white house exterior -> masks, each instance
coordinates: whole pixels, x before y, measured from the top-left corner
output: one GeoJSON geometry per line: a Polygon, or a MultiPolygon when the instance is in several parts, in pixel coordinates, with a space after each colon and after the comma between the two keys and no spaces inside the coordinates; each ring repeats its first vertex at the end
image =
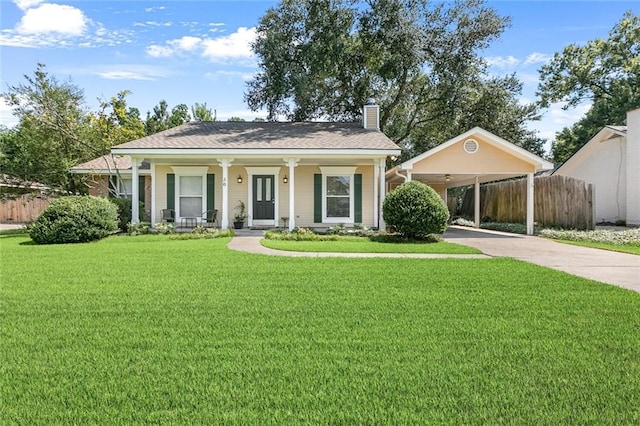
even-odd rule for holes
{"type": "Polygon", "coordinates": [[[573,177],[594,185],[595,199],[595,218],[597,223],[625,221],[627,225],[640,226],[640,108],[627,113],[627,126],[606,126],[579,150],[556,170],[553,174],[573,177]]]}

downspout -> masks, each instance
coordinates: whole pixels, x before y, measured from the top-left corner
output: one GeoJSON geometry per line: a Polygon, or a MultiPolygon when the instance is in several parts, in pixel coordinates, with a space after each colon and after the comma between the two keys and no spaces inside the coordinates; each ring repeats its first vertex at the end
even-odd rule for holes
{"type": "Polygon", "coordinates": [[[399,173],[397,168],[394,169],[394,174],[399,177],[401,177],[405,180],[403,181],[406,182],[408,181],[408,177],[399,173]]]}

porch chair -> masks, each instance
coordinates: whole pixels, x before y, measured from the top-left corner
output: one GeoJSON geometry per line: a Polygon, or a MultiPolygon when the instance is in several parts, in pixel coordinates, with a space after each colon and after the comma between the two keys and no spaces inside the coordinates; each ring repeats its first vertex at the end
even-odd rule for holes
{"type": "Polygon", "coordinates": [[[217,216],[218,210],[216,209],[211,209],[213,210],[208,210],[202,213],[201,218],[201,226],[205,227],[209,227],[213,226],[218,227],[217,216]]]}
{"type": "Polygon", "coordinates": [[[175,223],[175,211],[172,209],[162,209],[161,211],[162,219],[161,217],[162,222],[171,223],[175,223]]]}

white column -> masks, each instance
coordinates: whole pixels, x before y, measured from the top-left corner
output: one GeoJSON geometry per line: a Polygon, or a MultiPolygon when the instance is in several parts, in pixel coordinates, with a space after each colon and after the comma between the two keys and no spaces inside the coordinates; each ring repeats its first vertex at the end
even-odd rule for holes
{"type": "Polygon", "coordinates": [[[234,159],[220,159],[219,164],[222,169],[222,206],[221,229],[224,230],[228,229],[229,223],[229,193],[228,195],[229,181],[228,170],[233,160],[234,159]]]}
{"type": "Polygon", "coordinates": [[[407,170],[406,174],[407,176],[407,180],[406,178],[405,182],[409,182],[412,181],[412,175],[411,170],[407,170]]]}
{"type": "Polygon", "coordinates": [[[138,168],[138,164],[139,160],[133,156],[132,161],[132,175],[131,173],[132,181],[132,192],[131,190],[132,198],[132,223],[139,223],[139,201],[138,168]]]}
{"type": "Polygon", "coordinates": [[[534,231],[534,173],[527,173],[527,187],[526,210],[526,221],[527,235],[533,235],[534,231]]]}
{"type": "Polygon", "coordinates": [[[376,163],[376,160],[374,160],[373,172],[373,227],[378,226],[378,215],[379,211],[378,206],[378,196],[379,168],[376,163]]]}
{"type": "MultiPolygon", "coordinates": [[[[288,228],[290,232],[296,227],[295,220],[295,167],[298,165],[299,159],[288,158],[290,159],[285,159],[285,163],[288,165],[289,169],[289,217],[288,228]]],[[[279,217],[276,217],[276,225],[278,222],[279,217]]]]}
{"type": "Polygon", "coordinates": [[[474,223],[476,228],[480,228],[480,189],[478,176],[475,177],[474,192],[474,223]]]}
{"type": "Polygon", "coordinates": [[[156,167],[155,162],[151,162],[150,167],[151,165],[151,224],[153,228],[156,223],[156,167]]]}
{"type": "Polygon", "coordinates": [[[380,186],[380,199],[378,208],[379,210],[379,229],[382,230],[386,229],[386,224],[384,223],[383,212],[383,205],[386,193],[386,184],[385,175],[386,163],[386,159],[380,159],[379,162],[380,186]]]}

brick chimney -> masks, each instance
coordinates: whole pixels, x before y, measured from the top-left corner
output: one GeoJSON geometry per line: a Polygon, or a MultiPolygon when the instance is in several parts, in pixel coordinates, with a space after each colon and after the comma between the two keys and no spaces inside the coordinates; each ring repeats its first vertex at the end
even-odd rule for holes
{"type": "Polygon", "coordinates": [[[374,98],[368,98],[365,102],[363,109],[363,127],[366,129],[373,129],[378,130],[380,129],[379,122],[379,107],[376,103],[374,98]]]}

